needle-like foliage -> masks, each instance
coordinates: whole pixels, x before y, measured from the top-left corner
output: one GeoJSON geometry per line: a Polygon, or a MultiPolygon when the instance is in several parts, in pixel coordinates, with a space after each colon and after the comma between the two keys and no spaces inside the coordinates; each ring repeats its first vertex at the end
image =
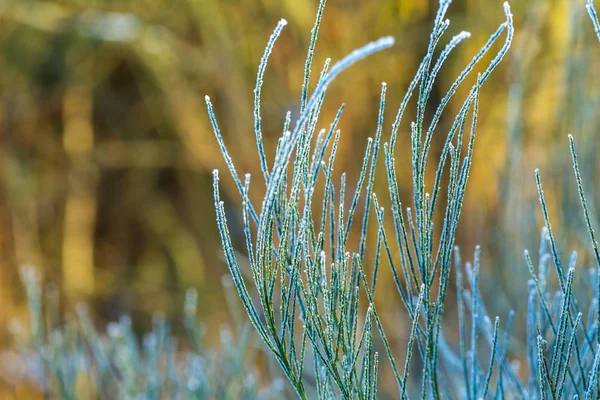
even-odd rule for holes
{"type": "MultiPolygon", "coordinates": [[[[346,174],[342,174],[339,184],[334,183],[334,163],[340,132],[337,128],[343,105],[330,125],[316,132],[327,87],[337,75],[360,59],[394,44],[392,38],[384,38],[357,50],[330,68],[327,60],[311,97],[307,95],[314,51],[325,3],[321,0],[310,43],[303,82],[300,113],[293,128],[288,115],[271,170],[267,166],[260,129],[260,90],[268,56],[285,23],[281,21],[272,35],[260,64],[255,95],[255,128],[260,162],[267,189],[259,213],[249,201],[249,174],[243,185],[227,152],[209,98],[205,99],[214,130],[230,171],[242,197],[246,242],[258,302],[254,301],[239,268],[227,226],[225,210],[219,195],[219,173],[214,171],[214,191],[217,220],[229,268],[242,301],[257,332],[273,354],[299,397],[306,398],[305,369],[311,358],[317,397],[374,398],[377,391],[378,352],[373,353],[376,330],[398,386],[400,397],[443,398],[455,395],[468,399],[493,398],[557,398],[565,396],[597,398],[598,392],[600,287],[597,267],[591,270],[594,298],[586,306],[589,315],[587,324],[583,322],[583,302],[574,295],[576,253],[572,254],[566,270],[559,254],[539,173],[535,174],[544,222],[537,271],[527,250],[524,257],[531,276],[528,285],[527,348],[530,376],[524,383],[507,357],[514,316],[512,311],[502,332],[499,317],[489,317],[479,290],[480,252],[477,247],[473,263],[463,265],[454,243],[472,163],[479,106],[479,94],[485,82],[507,52],[514,36],[513,19],[507,2],[504,6],[506,19],[459,74],[428,119],[425,114],[437,76],[450,53],[471,34],[462,31],[451,39],[436,58],[436,49],[450,23],[445,16],[451,1],[440,0],[426,53],[400,105],[387,141],[382,129],[387,87],[382,83],[378,119],[374,139],[368,139],[357,184],[346,211],[346,174]],[[380,265],[387,260],[398,294],[412,323],[402,373],[374,302],[380,265]],[[504,34],[504,42],[468,92],[445,137],[432,182],[426,180],[430,148],[443,113],[460,86],[504,34]],[[415,91],[416,113],[410,127],[413,194],[410,208],[404,206],[400,195],[396,165],[396,145],[403,115],[415,91]],[[447,343],[443,333],[443,315],[453,264],[455,268],[459,343],[457,352],[447,343]],[[385,212],[373,190],[379,152],[383,152],[394,232],[391,237],[385,229],[385,212]],[[365,275],[367,235],[371,211],[378,225],[372,274],[365,275]],[[348,235],[364,198],[358,250],[348,248],[348,235]],[[416,352],[421,365],[420,383],[409,387],[409,371],[416,352]],[[324,180],[322,203],[313,204],[318,179],[324,180]],[[559,283],[555,294],[549,286],[551,261],[559,283]],[[489,360],[481,364],[481,341],[489,345],[489,360]],[[444,215],[441,227],[433,223],[437,214],[444,215]],[[364,308],[359,305],[362,291],[368,303],[364,308]],[[325,162],[324,155],[331,145],[330,158],[325,162]],[[464,272],[469,288],[463,287],[464,272]]],[[[569,136],[574,171],[584,216],[597,264],[600,269],[600,254],[585,195],[572,136],[569,136]]],[[[600,40],[600,26],[592,0],[586,6],[600,40]]]]}
{"type": "Polygon", "coordinates": [[[75,315],[60,316],[56,288],[43,289],[38,271],[30,266],[23,266],[20,271],[29,307],[29,334],[17,320],[10,324],[17,344],[16,349],[25,363],[28,377],[39,387],[44,398],[61,399],[97,398],[104,399],[278,399],[283,393],[282,379],[274,377],[265,387],[257,369],[249,365],[256,352],[255,339],[248,324],[241,322],[234,332],[224,327],[221,331],[221,348],[216,352],[206,346],[205,329],[196,320],[197,292],[191,288],[186,294],[183,323],[188,334],[188,341],[173,333],[171,326],[162,315],[156,314],[152,321],[152,330],[139,339],[130,317],[126,316],[108,324],[105,333],[97,330],[87,306],[79,306],[75,315]]]}
{"type": "MultiPolygon", "coordinates": [[[[346,209],[346,176],[342,173],[340,184],[334,183],[334,163],[340,132],[337,128],[343,105],[329,127],[316,131],[328,84],[346,68],[368,55],[393,45],[393,38],[383,38],[355,51],[331,67],[326,61],[312,95],[307,96],[314,50],[325,2],[321,1],[312,33],[305,69],[300,111],[294,126],[287,122],[270,171],[267,166],[260,128],[260,89],[269,54],[285,22],[279,23],[270,39],[260,64],[255,93],[255,127],[259,157],[266,187],[260,212],[250,203],[249,192],[250,175],[242,182],[228,153],[209,98],[206,102],[213,128],[228,167],[241,195],[248,257],[252,272],[252,288],[259,295],[256,303],[239,268],[226,220],[225,210],[219,194],[219,173],[214,171],[214,194],[218,225],[228,266],[243,304],[260,337],[271,351],[299,397],[306,398],[305,369],[311,358],[318,397],[373,398],[376,392],[378,354],[373,352],[373,334],[377,331],[402,397],[409,396],[409,368],[414,345],[423,364],[420,388],[423,397],[438,397],[458,390],[443,374],[439,354],[449,364],[459,359],[447,346],[441,330],[445,298],[449,286],[452,252],[473,156],[480,89],[508,51],[514,34],[512,18],[508,4],[504,5],[506,19],[465,67],[437,106],[429,124],[425,113],[438,73],[453,50],[471,35],[463,31],[452,38],[436,58],[438,45],[450,23],[445,16],[451,1],[440,1],[426,54],[418,69],[398,110],[388,140],[383,132],[387,85],[382,83],[378,121],[373,139],[368,139],[358,180],[349,196],[350,207],[346,209]],[[402,373],[374,302],[380,265],[385,260],[389,265],[400,297],[413,323],[402,373]],[[445,109],[463,83],[504,33],[504,43],[479,74],[464,100],[444,141],[432,186],[426,185],[426,172],[430,147],[445,109]],[[404,111],[416,90],[416,114],[410,128],[414,193],[411,207],[405,209],[399,196],[395,158],[395,148],[404,111]],[[379,153],[384,156],[396,238],[389,237],[384,224],[385,213],[373,191],[379,153]],[[371,212],[379,225],[372,275],[365,275],[367,235],[371,212]],[[359,249],[348,249],[348,238],[353,225],[358,223],[360,227],[359,249]],[[324,181],[324,194],[320,204],[313,203],[317,182],[324,181]],[[445,218],[442,226],[434,230],[434,216],[440,207],[445,218]],[[441,193],[444,173],[449,177],[444,204],[441,193]],[[355,219],[360,203],[364,205],[361,222],[355,219]],[[363,291],[368,305],[359,306],[363,291]],[[327,147],[331,147],[329,160],[324,160],[327,147]]],[[[502,355],[497,345],[499,332],[496,322],[489,366],[480,380],[475,342],[472,349],[470,394],[475,398],[488,393],[496,354],[502,355]]]]}
{"type": "MultiPolygon", "coordinates": [[[[367,57],[394,45],[392,37],[384,37],[359,48],[334,64],[327,58],[310,93],[313,59],[326,0],[320,1],[308,48],[298,114],[287,113],[274,158],[270,163],[263,142],[260,96],[269,58],[287,22],[281,19],[269,39],[259,65],[254,93],[254,131],[262,178],[266,189],[259,209],[250,201],[250,174],[240,176],[228,151],[209,97],[205,97],[209,117],[226,165],[242,198],[242,218],[250,275],[243,275],[220,196],[218,171],[214,170],[214,202],[219,232],[234,288],[258,336],[299,398],[378,399],[379,370],[390,368],[399,398],[530,399],[600,399],[600,251],[593,214],[572,134],[568,136],[572,166],[586,232],[595,264],[587,269],[587,286],[577,284],[581,272],[576,251],[567,259],[561,255],[540,171],[534,175],[544,225],[537,257],[525,249],[523,266],[528,270],[525,339],[511,342],[516,312],[510,311],[505,321],[489,314],[484,301],[480,247],[476,247],[472,262],[463,262],[455,240],[473,159],[481,93],[488,78],[508,52],[514,36],[513,19],[508,3],[503,4],[505,19],[463,69],[436,106],[430,104],[437,76],[454,50],[471,35],[460,31],[438,50],[450,23],[446,16],[451,0],[440,0],[426,52],[400,104],[388,134],[383,128],[388,86],[382,83],[373,138],[368,138],[357,181],[351,184],[345,173],[334,173],[344,105],[322,129],[320,116],[329,85],[348,68],[367,57]],[[400,360],[376,302],[380,270],[387,267],[410,324],[390,327],[404,330],[408,336],[404,360],[400,360]],[[406,134],[411,143],[412,197],[401,199],[396,154],[403,118],[413,96],[417,107],[406,134]],[[476,68],[481,69],[452,118],[448,132],[441,131],[440,122],[451,102],[476,68]],[[390,208],[388,215],[374,191],[379,159],[383,158],[390,208]],[[451,285],[455,290],[457,321],[444,321],[451,285]],[[434,161],[430,155],[432,144],[439,139],[442,148],[434,161]],[[359,232],[356,249],[349,243],[352,231],[359,232]],[[376,240],[368,241],[369,226],[376,226],[376,240]],[[455,331],[453,344],[445,337],[449,327],[455,331]],[[521,345],[522,357],[512,357],[515,346],[521,345]]],[[[191,289],[186,296],[183,324],[189,335],[191,349],[180,349],[165,320],[157,315],[151,332],[138,341],[129,316],[109,324],[105,334],[98,332],[86,307],[78,307],[77,316],[59,317],[56,292],[43,292],[39,274],[29,266],[20,270],[29,305],[30,335],[18,324],[11,324],[19,352],[46,397],[72,399],[91,394],[101,398],[187,399],[224,398],[278,398],[286,394],[278,379],[265,386],[246,370],[245,355],[252,354],[250,328],[241,322],[235,336],[223,329],[221,354],[212,354],[203,344],[203,331],[194,318],[197,296],[191,289]]],[[[600,22],[592,0],[587,0],[586,8],[600,42],[600,22]]]]}

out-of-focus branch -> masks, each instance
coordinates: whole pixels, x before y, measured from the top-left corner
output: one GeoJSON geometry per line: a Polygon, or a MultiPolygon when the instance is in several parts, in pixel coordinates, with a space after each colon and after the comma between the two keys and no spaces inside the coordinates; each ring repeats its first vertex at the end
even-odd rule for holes
{"type": "Polygon", "coordinates": [[[63,102],[63,116],[64,130],[63,143],[65,152],[71,164],[69,174],[68,193],[65,206],[63,244],[62,248],[63,280],[64,287],[67,293],[76,293],[93,294],[94,286],[94,233],[97,211],[97,201],[96,194],[99,172],[91,157],[93,152],[94,134],[91,118],[92,104],[91,87],[82,83],[67,88],[63,102]]]}

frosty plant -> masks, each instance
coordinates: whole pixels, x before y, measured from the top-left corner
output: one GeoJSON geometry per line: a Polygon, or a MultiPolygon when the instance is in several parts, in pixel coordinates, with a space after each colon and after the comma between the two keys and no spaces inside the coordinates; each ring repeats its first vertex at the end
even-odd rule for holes
{"type": "MultiPolygon", "coordinates": [[[[235,286],[251,321],[262,340],[268,346],[298,396],[305,399],[309,390],[304,376],[313,375],[315,395],[321,398],[376,398],[380,356],[373,347],[382,348],[390,364],[402,399],[417,393],[423,398],[451,398],[454,394],[467,399],[519,397],[546,399],[566,395],[596,398],[600,357],[597,347],[599,281],[596,268],[591,270],[595,298],[590,302],[588,323],[582,323],[582,306],[573,295],[575,252],[565,272],[558,253],[538,172],[536,176],[545,225],[542,236],[538,272],[527,252],[525,260],[531,274],[527,315],[529,382],[523,382],[506,358],[514,315],[511,311],[502,331],[499,318],[489,318],[479,292],[479,248],[472,263],[462,264],[454,242],[473,156],[480,89],[509,49],[513,36],[513,22],[508,3],[504,3],[505,20],[455,79],[426,124],[425,111],[437,76],[452,50],[471,35],[464,31],[451,38],[435,58],[436,49],[450,22],[444,17],[451,1],[441,0],[425,55],[396,114],[388,141],[382,144],[386,86],[382,84],[377,127],[373,139],[368,139],[355,191],[346,195],[346,175],[342,173],[339,184],[333,181],[334,160],[341,133],[337,126],[343,111],[343,105],[327,128],[317,129],[328,85],[345,69],[373,53],[392,46],[393,38],[385,37],[360,48],[332,66],[327,59],[311,96],[308,92],[314,49],[326,1],[321,1],[310,40],[298,116],[293,124],[289,111],[271,169],[262,142],[260,101],[262,81],[270,52],[286,23],[282,19],[269,40],[259,67],[255,93],[254,125],[261,170],[267,188],[259,212],[249,201],[250,175],[242,182],[227,151],[209,97],[206,101],[213,128],[227,165],[241,195],[248,258],[258,299],[255,303],[238,266],[219,193],[219,172],[214,170],[214,191],[217,220],[226,258],[235,286]],[[376,292],[379,265],[387,260],[400,298],[412,323],[404,363],[396,361],[373,300],[376,292]],[[444,139],[433,182],[425,182],[430,147],[443,112],[461,84],[501,36],[505,42],[478,75],[444,139]],[[411,207],[404,207],[400,198],[395,162],[396,142],[404,111],[416,91],[416,112],[410,130],[413,194],[411,207]],[[452,265],[454,264],[458,304],[459,347],[455,352],[443,337],[442,321],[452,265]],[[385,213],[373,191],[378,155],[382,153],[385,162],[394,231],[390,236],[384,226],[385,213]],[[372,211],[378,224],[372,272],[367,276],[364,269],[369,218],[372,211]],[[417,355],[423,371],[410,386],[408,376],[412,358],[417,355]],[[360,224],[359,249],[346,248],[352,225],[360,224]],[[554,263],[560,289],[553,294],[548,286],[549,262],[554,263]],[[322,204],[312,203],[318,178],[325,182],[322,204]],[[489,358],[482,364],[479,343],[489,344],[489,358]],[[444,216],[441,226],[434,225],[434,214],[444,216]],[[364,202],[361,221],[356,218],[360,201],[364,202]],[[360,292],[369,303],[364,307],[359,306],[360,292]],[[462,287],[464,271],[468,288],[462,287]]],[[[572,159],[585,219],[599,266],[600,257],[583,189],[574,144],[570,136],[572,159]]],[[[600,39],[599,21],[591,0],[586,5],[600,39]]]]}
{"type": "MultiPolygon", "coordinates": [[[[254,125],[260,163],[266,189],[259,215],[249,199],[250,174],[241,180],[228,153],[209,98],[206,102],[214,131],[227,165],[241,195],[245,236],[253,283],[260,301],[255,303],[246,285],[235,256],[219,191],[219,174],[214,170],[214,194],[218,225],[228,266],[245,309],[258,334],[272,352],[298,396],[306,399],[305,368],[311,358],[317,395],[321,398],[376,398],[379,356],[373,349],[376,330],[380,336],[402,397],[408,396],[408,376],[413,346],[417,348],[424,367],[420,387],[423,395],[439,398],[443,393],[458,390],[442,377],[439,352],[448,363],[461,363],[445,343],[441,330],[444,300],[447,293],[454,240],[472,160],[478,109],[478,98],[481,87],[509,49],[513,34],[512,18],[508,4],[503,5],[506,19],[462,71],[441,101],[428,125],[425,121],[425,110],[438,73],[453,49],[471,35],[466,31],[453,36],[435,60],[436,48],[450,22],[444,17],[451,1],[441,0],[426,53],[397,112],[389,139],[383,146],[399,260],[392,256],[392,241],[383,226],[384,211],[373,192],[377,160],[382,146],[386,83],[382,84],[378,120],[374,139],[369,138],[355,190],[346,200],[346,175],[342,173],[339,185],[333,182],[334,159],[341,132],[336,128],[343,111],[343,104],[329,127],[318,130],[319,116],[329,84],[344,70],[367,56],[394,45],[392,37],[385,37],[356,50],[332,66],[326,61],[312,95],[308,96],[313,54],[326,1],[321,1],[310,40],[300,103],[300,113],[292,126],[292,115],[288,112],[271,171],[262,144],[260,101],[262,81],[269,55],[286,22],[280,21],[269,40],[259,67],[255,95],[254,125]],[[399,295],[412,321],[406,359],[401,366],[395,358],[373,301],[381,258],[389,263],[399,295]],[[445,108],[460,86],[504,32],[504,44],[478,77],[463,103],[445,140],[432,187],[426,186],[425,175],[431,141],[445,108]],[[416,90],[417,94],[416,116],[410,125],[413,183],[413,208],[404,208],[399,196],[394,157],[397,137],[405,108],[416,90]],[[372,211],[379,225],[373,272],[367,277],[363,269],[369,217],[372,211]],[[352,226],[358,223],[360,227],[359,249],[351,250],[346,245],[352,226]],[[312,203],[317,179],[324,179],[324,195],[320,207],[312,203]],[[434,230],[433,217],[438,206],[444,206],[444,222],[439,231],[434,230]],[[441,205],[442,176],[446,170],[449,177],[445,204],[441,205]],[[357,222],[358,206],[362,195],[364,199],[363,219],[357,222]],[[362,289],[368,301],[367,307],[359,307],[359,293],[362,289]],[[324,157],[329,146],[331,150],[328,161],[324,157]]],[[[478,381],[481,372],[473,360],[471,370],[474,377],[470,391],[478,398],[487,394],[490,379],[478,381]]]]}
{"type": "MultiPolygon", "coordinates": [[[[217,353],[207,347],[205,329],[196,320],[197,291],[191,288],[186,292],[183,321],[181,321],[187,332],[187,340],[173,333],[169,323],[160,312],[152,317],[152,330],[139,337],[131,316],[123,315],[119,320],[110,322],[104,331],[97,329],[88,307],[79,304],[75,314],[67,313],[60,315],[59,293],[55,286],[43,287],[40,274],[33,266],[24,265],[19,269],[28,304],[30,329],[15,319],[7,324],[15,339],[15,348],[26,367],[23,372],[40,391],[37,398],[73,400],[83,398],[116,399],[222,399],[277,399],[281,397],[281,379],[272,379],[270,385],[262,386],[256,369],[248,365],[255,352],[254,340],[249,333],[249,324],[239,322],[234,333],[224,326],[221,330],[221,349],[217,353]]],[[[21,364],[1,353],[3,367],[14,368],[21,364]]],[[[227,293],[230,287],[228,279],[223,283],[227,293]]]]}
{"type": "MultiPolygon", "coordinates": [[[[600,253],[592,204],[588,202],[573,136],[567,136],[581,211],[593,256],[585,285],[577,286],[576,251],[566,261],[560,254],[539,169],[534,174],[544,223],[537,257],[525,251],[523,264],[531,276],[527,284],[525,340],[521,340],[525,354],[515,357],[526,363],[521,367],[507,359],[515,315],[511,310],[505,321],[489,315],[479,290],[480,250],[476,248],[472,262],[463,263],[454,242],[473,157],[480,89],[510,48],[514,24],[508,4],[503,5],[506,19],[473,57],[435,107],[428,107],[437,75],[454,49],[471,35],[460,31],[440,50],[436,50],[450,22],[444,17],[451,1],[440,0],[426,53],[398,109],[389,136],[383,130],[387,87],[383,82],[374,137],[368,139],[357,182],[346,186],[346,174],[333,174],[344,105],[323,129],[319,117],[329,84],[348,68],[371,54],[393,46],[393,38],[385,37],[361,47],[333,65],[328,58],[310,95],[309,90],[313,55],[326,0],[320,1],[309,45],[298,116],[288,111],[273,161],[267,160],[262,138],[261,113],[261,88],[269,56],[287,22],[281,20],[271,35],[260,63],[254,95],[254,127],[262,178],[267,186],[260,210],[249,201],[250,175],[240,178],[229,155],[209,98],[205,98],[211,123],[228,168],[242,198],[243,225],[251,276],[243,276],[237,261],[219,192],[219,174],[214,170],[214,195],[218,226],[233,285],[255,329],[299,398],[376,399],[381,359],[387,358],[400,398],[529,399],[600,399],[600,253]],[[411,324],[403,328],[409,336],[404,360],[397,360],[374,302],[380,267],[386,262],[411,324]],[[402,118],[414,93],[417,108],[409,127],[413,192],[412,199],[400,199],[395,156],[402,118]],[[437,128],[447,105],[484,56],[488,61],[466,94],[447,132],[437,128]],[[447,342],[441,325],[453,268],[458,314],[456,345],[447,342]],[[386,231],[385,212],[373,190],[380,153],[386,168],[386,176],[393,232],[386,231]],[[430,147],[435,136],[441,136],[441,152],[433,167],[432,181],[426,180],[430,147]],[[377,228],[374,248],[366,252],[369,222],[377,228]],[[350,231],[359,233],[358,249],[348,246],[350,231]],[[324,190],[321,201],[314,200],[316,186],[324,190]],[[435,110],[432,116],[425,116],[426,108],[435,110]],[[492,47],[500,50],[486,58],[492,47]]],[[[39,275],[30,267],[21,270],[30,312],[31,335],[27,335],[19,324],[11,324],[18,350],[46,397],[76,398],[93,393],[105,398],[281,398],[279,379],[264,388],[249,375],[242,355],[252,349],[243,324],[238,322],[237,347],[229,334],[222,334],[222,352],[213,356],[204,345],[202,331],[195,320],[197,294],[192,289],[186,295],[184,323],[193,349],[179,349],[165,319],[157,315],[153,329],[140,342],[128,316],[110,324],[104,335],[96,329],[85,306],[77,309],[77,316],[59,317],[57,290],[43,292],[39,275]]],[[[587,0],[587,10],[599,42],[600,22],[592,0],[587,0]]]]}

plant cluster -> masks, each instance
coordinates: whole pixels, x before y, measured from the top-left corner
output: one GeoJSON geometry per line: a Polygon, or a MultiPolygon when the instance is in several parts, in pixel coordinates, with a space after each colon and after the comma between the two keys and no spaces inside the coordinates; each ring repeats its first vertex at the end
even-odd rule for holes
{"type": "MultiPolygon", "coordinates": [[[[20,271],[27,297],[30,317],[29,332],[17,320],[10,324],[17,344],[16,348],[25,364],[22,373],[47,398],[74,399],[91,398],[148,399],[221,399],[275,399],[281,395],[283,387],[281,379],[274,379],[265,385],[259,370],[250,366],[259,354],[249,327],[241,321],[234,332],[224,326],[220,333],[221,345],[218,351],[211,350],[206,344],[206,332],[196,319],[197,292],[191,288],[186,294],[183,324],[188,335],[187,342],[174,334],[171,326],[161,314],[153,316],[153,329],[140,340],[130,317],[126,316],[108,324],[105,332],[98,331],[87,307],[83,305],[78,306],[75,315],[68,314],[60,319],[56,292],[50,289],[43,292],[39,273],[32,266],[23,266],[20,271]]],[[[3,368],[13,374],[19,373],[16,363],[9,363],[5,353],[3,368]]],[[[271,378],[278,376],[273,371],[271,378]]]]}
{"type": "MultiPolygon", "coordinates": [[[[389,136],[383,132],[387,85],[382,83],[375,136],[367,141],[358,179],[351,184],[346,174],[334,172],[344,105],[326,127],[318,128],[328,87],[343,71],[367,57],[394,45],[392,37],[385,37],[361,47],[333,65],[327,58],[311,94],[309,88],[317,39],[326,1],[320,1],[309,45],[297,117],[288,111],[273,162],[269,163],[262,138],[261,91],[269,57],[287,21],[281,20],[271,35],[260,63],[254,95],[254,129],[265,193],[259,210],[250,200],[250,174],[240,177],[228,152],[210,98],[206,98],[209,117],[228,168],[242,199],[243,228],[250,271],[241,268],[228,227],[225,208],[219,193],[219,173],[214,170],[214,197],[217,222],[232,282],[254,329],[298,398],[344,398],[375,399],[382,395],[378,384],[384,361],[390,366],[399,398],[534,399],[600,397],[600,253],[573,137],[569,135],[571,160],[583,216],[596,265],[588,269],[587,289],[575,286],[577,252],[565,261],[559,251],[539,170],[534,171],[544,223],[537,260],[525,251],[525,263],[529,272],[526,324],[526,367],[521,369],[509,353],[516,314],[511,311],[504,322],[488,313],[480,287],[480,250],[476,247],[472,262],[463,263],[455,239],[473,159],[479,107],[479,94],[488,78],[510,49],[514,31],[509,4],[504,4],[505,19],[457,77],[430,116],[426,115],[438,74],[454,49],[471,35],[460,31],[439,51],[438,47],[450,23],[446,16],[451,0],[440,0],[426,52],[395,115],[389,136]],[[375,302],[381,265],[388,264],[395,288],[411,323],[403,361],[399,359],[375,302]],[[416,111],[410,124],[412,199],[401,199],[396,162],[398,134],[411,98],[416,97],[416,111]],[[452,120],[431,175],[431,146],[449,105],[469,79],[474,80],[452,120]],[[390,208],[387,213],[373,188],[380,158],[385,166],[390,208]],[[454,286],[458,318],[452,329],[458,334],[456,346],[445,336],[450,325],[443,317],[454,286]],[[376,224],[375,249],[367,249],[369,225],[376,224]],[[358,227],[358,249],[350,248],[352,227],[358,227]],[[492,60],[473,78],[474,70],[484,60],[492,60]],[[386,230],[386,218],[393,222],[393,231],[386,230]]],[[[104,334],[97,331],[86,306],[61,321],[53,295],[44,297],[38,273],[29,266],[20,270],[29,303],[31,333],[27,335],[19,324],[12,324],[18,349],[32,379],[37,382],[46,396],[70,399],[93,396],[104,398],[276,398],[286,393],[279,378],[264,386],[259,373],[247,374],[247,367],[256,357],[250,327],[240,322],[236,332],[221,331],[221,352],[211,352],[204,344],[204,331],[195,318],[197,294],[192,290],[187,292],[183,325],[189,334],[189,348],[179,346],[168,323],[157,314],[152,331],[139,341],[128,316],[109,324],[104,334]]],[[[592,0],[587,1],[587,11],[600,41],[600,23],[592,0]]]]}
{"type": "MultiPolygon", "coordinates": [[[[515,313],[511,312],[502,328],[498,317],[489,317],[479,290],[480,259],[477,247],[473,263],[463,263],[454,242],[473,156],[480,89],[511,46],[514,29],[508,2],[503,5],[506,19],[467,64],[436,107],[431,119],[424,117],[435,80],[449,54],[471,34],[463,31],[451,38],[436,58],[436,49],[450,22],[444,17],[451,1],[440,0],[426,53],[396,114],[388,141],[382,133],[387,86],[382,83],[378,122],[373,139],[368,139],[358,181],[350,186],[343,172],[338,183],[334,177],[334,162],[341,133],[337,126],[343,112],[343,104],[328,128],[318,129],[319,117],[328,86],[339,74],[359,60],[393,45],[393,39],[388,36],[359,48],[334,65],[326,60],[313,91],[309,96],[313,54],[326,1],[321,1],[312,33],[306,61],[299,114],[292,125],[291,112],[287,114],[272,166],[267,162],[261,133],[261,88],[269,56],[286,22],[281,20],[269,40],[259,67],[255,91],[254,125],[262,175],[266,188],[260,210],[249,201],[250,174],[242,181],[227,150],[209,97],[205,100],[218,144],[241,196],[244,227],[251,276],[246,280],[237,261],[219,191],[219,173],[214,170],[214,196],[219,230],[230,274],[251,322],[299,397],[376,399],[380,355],[376,348],[383,350],[393,372],[401,398],[548,398],[552,397],[595,398],[600,394],[598,375],[600,364],[599,252],[582,183],[573,137],[568,136],[579,196],[597,265],[590,269],[591,296],[578,299],[573,286],[577,256],[574,252],[567,264],[562,262],[550,221],[539,172],[535,174],[544,220],[537,271],[528,252],[524,255],[531,277],[528,284],[527,339],[528,380],[524,380],[507,355],[515,313]],[[388,262],[398,294],[412,323],[404,363],[397,361],[374,302],[381,263],[388,262]],[[504,43],[468,92],[444,140],[432,183],[426,180],[430,148],[442,114],[460,86],[504,33],[504,43]],[[409,101],[416,91],[416,114],[410,125],[411,160],[413,183],[412,207],[403,206],[398,188],[395,150],[400,125],[409,101]],[[458,302],[458,349],[454,349],[445,338],[442,324],[453,264],[458,302]],[[384,226],[385,211],[373,190],[379,155],[384,156],[394,232],[389,235],[384,226]],[[372,272],[366,274],[366,242],[371,212],[378,225],[372,272]],[[348,249],[348,238],[352,224],[361,224],[358,249],[348,249]],[[409,381],[410,365],[418,359],[423,373],[409,381]],[[482,340],[489,346],[488,362],[480,362],[482,340]],[[551,264],[556,272],[558,291],[550,287],[551,264]],[[309,393],[305,376],[314,376],[314,393],[309,393]],[[317,184],[323,187],[322,200],[315,202],[317,184]],[[443,214],[442,224],[434,224],[437,213],[443,214]]],[[[586,7],[600,40],[599,20],[591,0],[586,7]]]]}

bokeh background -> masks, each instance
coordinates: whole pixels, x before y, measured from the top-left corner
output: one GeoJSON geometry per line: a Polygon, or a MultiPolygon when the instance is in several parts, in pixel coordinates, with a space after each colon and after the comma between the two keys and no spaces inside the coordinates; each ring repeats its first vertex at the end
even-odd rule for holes
{"type": "MultiPolygon", "coordinates": [[[[270,33],[282,16],[289,21],[270,58],[263,90],[263,129],[268,158],[272,160],[286,111],[298,112],[305,56],[317,6],[317,0],[155,0],[115,1],[65,0],[54,1],[0,0],[0,348],[9,348],[12,343],[7,321],[26,318],[25,298],[17,266],[31,263],[41,272],[44,282],[57,288],[65,313],[81,302],[88,303],[99,325],[128,312],[140,333],[150,326],[152,312],[161,311],[172,321],[180,320],[185,289],[192,287],[199,289],[199,318],[210,332],[232,321],[221,283],[227,273],[215,224],[212,196],[212,169],[222,169],[222,189],[240,256],[244,254],[239,195],[227,173],[205,111],[204,96],[210,94],[231,154],[240,172],[260,173],[253,130],[253,92],[257,66],[270,33]]],[[[511,52],[483,88],[473,169],[457,240],[468,260],[476,242],[482,245],[483,264],[482,287],[492,301],[488,307],[504,318],[508,309],[524,310],[527,273],[522,254],[525,247],[535,252],[542,223],[532,170],[541,168],[554,227],[564,252],[587,247],[566,141],[566,133],[574,133],[590,197],[597,199],[599,138],[600,48],[586,14],[583,0],[512,0],[517,34],[511,52]]],[[[336,169],[356,179],[367,137],[374,135],[381,81],[389,84],[384,140],[389,136],[392,118],[426,49],[437,0],[328,0],[315,56],[313,84],[326,56],[336,61],[354,48],[384,35],[394,35],[397,45],[358,64],[330,87],[320,125],[327,126],[341,103],[346,103],[336,169]]],[[[433,109],[457,75],[504,18],[500,0],[454,0],[448,15],[452,22],[446,37],[465,29],[473,35],[453,53],[440,76],[430,105],[433,109]]],[[[399,141],[398,165],[404,202],[409,202],[411,193],[408,128],[414,106],[407,112],[399,141]]],[[[462,101],[470,80],[455,98],[439,127],[432,157],[436,157],[452,115],[462,101]]],[[[391,285],[380,300],[391,321],[401,312],[402,307],[391,285]]],[[[19,384],[9,372],[0,375],[0,392],[19,384]]],[[[376,192],[386,198],[385,179],[377,179],[376,192]]],[[[257,179],[251,195],[259,202],[263,189],[257,179]]],[[[407,329],[398,323],[398,337],[405,337],[407,329]]],[[[583,250],[580,258],[585,265],[588,254],[583,250]]]]}

